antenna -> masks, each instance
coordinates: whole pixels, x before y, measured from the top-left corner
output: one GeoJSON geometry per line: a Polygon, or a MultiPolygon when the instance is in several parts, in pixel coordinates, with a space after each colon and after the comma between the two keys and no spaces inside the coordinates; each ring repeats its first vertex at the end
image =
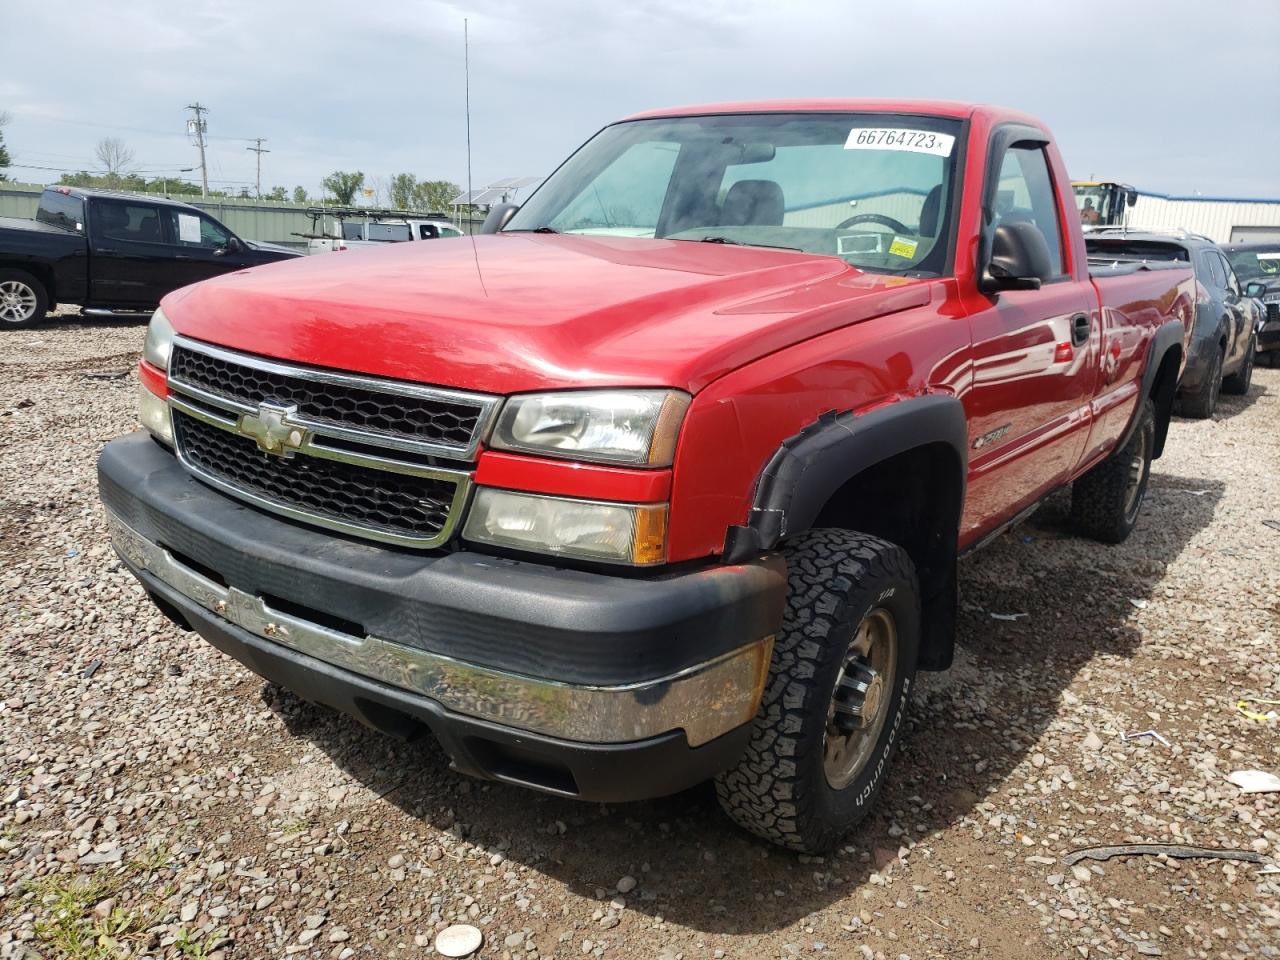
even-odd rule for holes
{"type": "Polygon", "coordinates": [[[472,191],[470,120],[469,95],[469,34],[468,19],[464,17],[464,85],[466,132],[467,191],[469,196],[472,191]]]}

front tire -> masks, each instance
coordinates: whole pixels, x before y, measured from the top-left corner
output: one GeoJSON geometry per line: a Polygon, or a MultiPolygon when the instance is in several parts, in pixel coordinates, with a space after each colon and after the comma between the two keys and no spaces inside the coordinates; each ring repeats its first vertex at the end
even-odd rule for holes
{"type": "Polygon", "coordinates": [[[788,598],[783,628],[775,643],[769,677],[746,752],[738,764],[715,779],[720,806],[736,823],[755,835],[792,850],[813,853],[829,850],[871,810],[896,745],[915,674],[920,635],[920,602],[915,566],[902,548],[879,538],[838,529],[819,529],[806,533],[787,544],[788,598]]]}
{"type": "Polygon", "coordinates": [[[0,328],[14,329],[30,326],[44,319],[49,305],[48,295],[42,283],[30,274],[20,270],[0,270],[0,328]]]}
{"type": "Polygon", "coordinates": [[[1223,392],[1234,395],[1246,395],[1250,388],[1256,353],[1256,334],[1251,334],[1246,355],[1238,372],[1225,378],[1222,387],[1223,392]]]}
{"type": "Polygon", "coordinates": [[[1154,403],[1149,398],[1144,400],[1138,414],[1139,421],[1128,443],[1076,481],[1072,488],[1071,515],[1073,523],[1082,534],[1105,543],[1117,544],[1126,540],[1136,525],[1147,490],[1155,440],[1154,403]]]}

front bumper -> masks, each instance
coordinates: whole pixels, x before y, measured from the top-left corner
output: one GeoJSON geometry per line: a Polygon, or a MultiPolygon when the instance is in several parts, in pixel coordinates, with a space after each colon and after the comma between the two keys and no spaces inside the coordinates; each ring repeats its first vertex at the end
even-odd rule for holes
{"type": "Polygon", "coordinates": [[[1257,345],[1258,351],[1268,351],[1280,349],[1280,316],[1276,316],[1278,308],[1276,304],[1268,304],[1268,318],[1262,325],[1258,332],[1257,345]],[[1277,318],[1272,319],[1273,315],[1277,318]]]}
{"type": "Polygon", "coordinates": [[[744,747],[768,667],[773,635],[778,629],[786,580],[779,559],[647,579],[612,577],[462,552],[430,555],[343,538],[258,512],[201,485],[145,434],[108,443],[99,462],[100,487],[118,553],[163,607],[218,648],[301,695],[353,714],[376,728],[404,734],[428,726],[464,772],[595,800],[637,799],[683,789],[732,763],[744,747]]]}

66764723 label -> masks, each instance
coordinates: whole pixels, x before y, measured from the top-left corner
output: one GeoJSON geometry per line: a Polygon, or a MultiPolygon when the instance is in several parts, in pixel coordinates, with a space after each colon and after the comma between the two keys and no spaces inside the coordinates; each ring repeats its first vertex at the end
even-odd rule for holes
{"type": "Polygon", "coordinates": [[[860,150],[887,150],[931,154],[943,157],[950,157],[956,138],[952,135],[938,132],[905,128],[856,127],[851,130],[845,144],[845,149],[860,150]]]}

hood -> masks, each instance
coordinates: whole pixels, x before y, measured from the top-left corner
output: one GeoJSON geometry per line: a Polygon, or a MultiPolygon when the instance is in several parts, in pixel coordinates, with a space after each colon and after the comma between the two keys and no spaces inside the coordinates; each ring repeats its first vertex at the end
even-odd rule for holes
{"type": "Polygon", "coordinates": [[[315,365],[444,386],[498,393],[598,385],[671,386],[694,392],[730,370],[796,342],[860,320],[928,303],[935,285],[928,281],[861,274],[838,258],[778,250],[683,241],[514,233],[474,237],[474,242],[397,244],[272,264],[219,277],[175,292],[163,300],[166,313],[179,333],[243,351],[315,365]]]}
{"type": "Polygon", "coordinates": [[[254,250],[283,255],[290,257],[300,257],[304,255],[300,250],[282,245],[263,241],[254,241],[244,240],[243,242],[249,247],[254,250]]]}

